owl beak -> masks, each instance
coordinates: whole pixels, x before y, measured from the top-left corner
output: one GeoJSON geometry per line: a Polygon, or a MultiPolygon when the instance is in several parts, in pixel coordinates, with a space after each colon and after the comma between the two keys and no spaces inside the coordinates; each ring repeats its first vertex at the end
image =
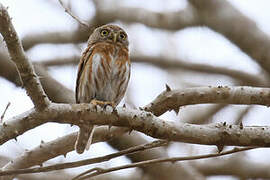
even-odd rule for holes
{"type": "Polygon", "coordinates": [[[117,33],[113,33],[113,42],[116,43],[117,39],[117,33]]]}

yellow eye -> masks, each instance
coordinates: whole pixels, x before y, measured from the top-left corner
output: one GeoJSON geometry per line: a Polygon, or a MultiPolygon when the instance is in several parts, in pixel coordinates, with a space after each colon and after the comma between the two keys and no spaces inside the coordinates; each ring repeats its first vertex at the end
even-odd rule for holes
{"type": "Polygon", "coordinates": [[[126,38],[126,35],[124,33],[120,33],[119,37],[123,40],[127,39],[126,38]]]}
{"type": "Polygon", "coordinates": [[[107,36],[109,33],[109,31],[105,29],[103,29],[103,31],[102,29],[100,33],[101,35],[102,36],[107,36]]]}

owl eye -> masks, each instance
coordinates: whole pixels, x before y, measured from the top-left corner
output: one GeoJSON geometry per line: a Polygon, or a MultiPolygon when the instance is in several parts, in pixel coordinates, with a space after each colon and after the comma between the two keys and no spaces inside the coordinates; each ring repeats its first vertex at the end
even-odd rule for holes
{"type": "Polygon", "coordinates": [[[102,35],[100,36],[104,36],[103,37],[108,35],[109,33],[109,31],[105,29],[103,29],[104,30],[101,30],[100,34],[102,35]]]}
{"type": "Polygon", "coordinates": [[[120,33],[119,37],[121,38],[119,39],[125,40],[126,39],[126,35],[124,33],[120,33]]]}

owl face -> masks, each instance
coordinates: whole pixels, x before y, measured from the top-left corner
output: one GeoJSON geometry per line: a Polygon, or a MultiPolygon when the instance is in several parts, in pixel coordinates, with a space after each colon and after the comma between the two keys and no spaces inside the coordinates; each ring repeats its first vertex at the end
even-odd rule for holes
{"type": "Polygon", "coordinates": [[[127,48],[128,48],[129,43],[127,34],[123,29],[118,26],[114,25],[106,25],[96,28],[90,37],[88,42],[89,44],[93,44],[99,42],[105,42],[112,43],[117,45],[124,46],[127,48]]]}

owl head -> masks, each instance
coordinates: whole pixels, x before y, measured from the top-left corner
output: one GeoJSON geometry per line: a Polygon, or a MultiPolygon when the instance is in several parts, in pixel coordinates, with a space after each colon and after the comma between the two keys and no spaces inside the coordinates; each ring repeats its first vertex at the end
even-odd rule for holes
{"type": "Polygon", "coordinates": [[[90,36],[88,42],[88,44],[94,44],[98,42],[106,42],[111,43],[122,46],[128,47],[129,43],[127,34],[123,29],[116,25],[103,25],[103,26],[96,28],[92,34],[90,36]]]}

